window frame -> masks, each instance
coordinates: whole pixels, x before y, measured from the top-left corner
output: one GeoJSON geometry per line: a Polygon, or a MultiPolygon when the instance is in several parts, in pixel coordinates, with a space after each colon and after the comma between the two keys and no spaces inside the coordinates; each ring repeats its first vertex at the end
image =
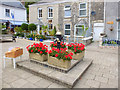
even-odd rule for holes
{"type": "Polygon", "coordinates": [[[7,17],[10,17],[10,13],[10,9],[5,9],[5,14],[6,18],[7,17]],[[9,10],[9,15],[9,16],[8,16],[8,12],[7,14],[6,10],[9,10]]]}
{"type": "Polygon", "coordinates": [[[70,16],[66,16],[65,13],[65,11],[70,11],[71,14],[71,6],[72,5],[65,5],[64,8],[64,17],[71,17],[71,15],[70,16]],[[67,10],[66,6],[70,6],[70,10],[67,10]]]}
{"type": "Polygon", "coordinates": [[[83,3],[80,3],[79,6],[79,17],[86,17],[87,15],[87,2],[83,3]],[[86,15],[80,15],[80,11],[82,10],[86,10],[86,15]],[[80,7],[81,4],[85,4],[86,6],[86,8],[82,9],[80,7]]]}
{"type": "Polygon", "coordinates": [[[48,24],[48,30],[51,31],[53,30],[53,24],[48,24]],[[49,26],[52,25],[52,29],[49,29],[49,26]]]}
{"type": "Polygon", "coordinates": [[[53,18],[53,7],[48,7],[48,18],[53,18]],[[52,9],[52,12],[50,12],[49,13],[49,9],[52,9]],[[49,16],[50,13],[52,14],[52,17],[49,16]]]}
{"type": "Polygon", "coordinates": [[[64,27],[64,36],[70,36],[71,34],[71,24],[65,24],[64,27]],[[70,35],[65,35],[65,31],[67,31],[65,30],[70,31],[70,35]],[[65,29],[66,25],[70,25],[70,29],[66,29],[66,27],[65,29]]]}
{"type": "Polygon", "coordinates": [[[77,35],[76,32],[76,26],[78,25],[82,25],[80,26],[84,25],[84,32],[85,30],[85,25],[83,24],[76,24],[75,27],[75,34],[74,32],[76,38],[77,37],[84,37],[81,35],[77,35]]]}
{"type": "MultiPolygon", "coordinates": [[[[41,17],[40,16],[39,10],[43,10],[41,9],[43,8],[38,8],[38,18],[43,18],[41,17]]],[[[43,16],[43,13],[40,14],[43,16]]],[[[43,12],[44,11],[42,11],[42,12],[43,12]]]]}

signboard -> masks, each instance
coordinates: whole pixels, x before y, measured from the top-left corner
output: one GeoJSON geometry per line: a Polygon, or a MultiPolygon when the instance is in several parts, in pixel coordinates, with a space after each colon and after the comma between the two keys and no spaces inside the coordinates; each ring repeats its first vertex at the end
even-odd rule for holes
{"type": "Polygon", "coordinates": [[[107,24],[113,24],[113,21],[108,21],[107,24]]]}

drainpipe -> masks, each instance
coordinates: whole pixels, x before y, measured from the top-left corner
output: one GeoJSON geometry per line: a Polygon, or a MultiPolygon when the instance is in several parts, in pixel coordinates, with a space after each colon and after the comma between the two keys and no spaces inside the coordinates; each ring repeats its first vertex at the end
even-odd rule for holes
{"type": "Polygon", "coordinates": [[[89,28],[90,30],[91,22],[91,18],[90,20],[91,16],[91,0],[89,0],[89,28]]]}
{"type": "Polygon", "coordinates": [[[106,9],[106,1],[104,0],[104,33],[106,33],[106,30],[105,32],[106,26],[105,28],[106,24],[106,11],[105,13],[106,9]]]}

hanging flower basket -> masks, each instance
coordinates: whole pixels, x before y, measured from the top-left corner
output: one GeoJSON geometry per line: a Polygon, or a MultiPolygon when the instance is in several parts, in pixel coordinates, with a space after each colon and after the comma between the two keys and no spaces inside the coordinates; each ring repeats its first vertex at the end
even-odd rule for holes
{"type": "Polygon", "coordinates": [[[48,59],[48,46],[47,45],[43,45],[43,43],[34,43],[33,45],[29,45],[26,47],[28,52],[29,52],[29,58],[32,59],[37,60],[43,62],[43,61],[47,61],[48,59]]]}

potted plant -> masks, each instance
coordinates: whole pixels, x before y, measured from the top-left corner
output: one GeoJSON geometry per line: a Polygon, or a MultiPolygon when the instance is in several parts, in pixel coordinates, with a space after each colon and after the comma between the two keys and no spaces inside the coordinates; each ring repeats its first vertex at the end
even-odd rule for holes
{"type": "Polygon", "coordinates": [[[47,45],[43,45],[43,43],[39,42],[41,43],[34,43],[33,45],[29,45],[26,47],[28,52],[29,52],[29,58],[32,59],[37,60],[43,62],[43,61],[47,61],[48,57],[48,46],[47,45]]]}
{"type": "Polygon", "coordinates": [[[82,60],[83,56],[84,58],[85,50],[85,45],[81,43],[77,43],[73,44],[75,43],[71,43],[67,45],[68,47],[68,52],[73,52],[73,59],[78,60],[82,60]]]}
{"type": "Polygon", "coordinates": [[[60,50],[53,47],[51,51],[50,49],[49,53],[48,51],[49,55],[48,63],[53,65],[59,67],[67,69],[70,68],[71,64],[72,57],[73,53],[69,53],[65,50],[67,50],[67,48],[63,48],[65,49],[61,48],[60,50]]]}

